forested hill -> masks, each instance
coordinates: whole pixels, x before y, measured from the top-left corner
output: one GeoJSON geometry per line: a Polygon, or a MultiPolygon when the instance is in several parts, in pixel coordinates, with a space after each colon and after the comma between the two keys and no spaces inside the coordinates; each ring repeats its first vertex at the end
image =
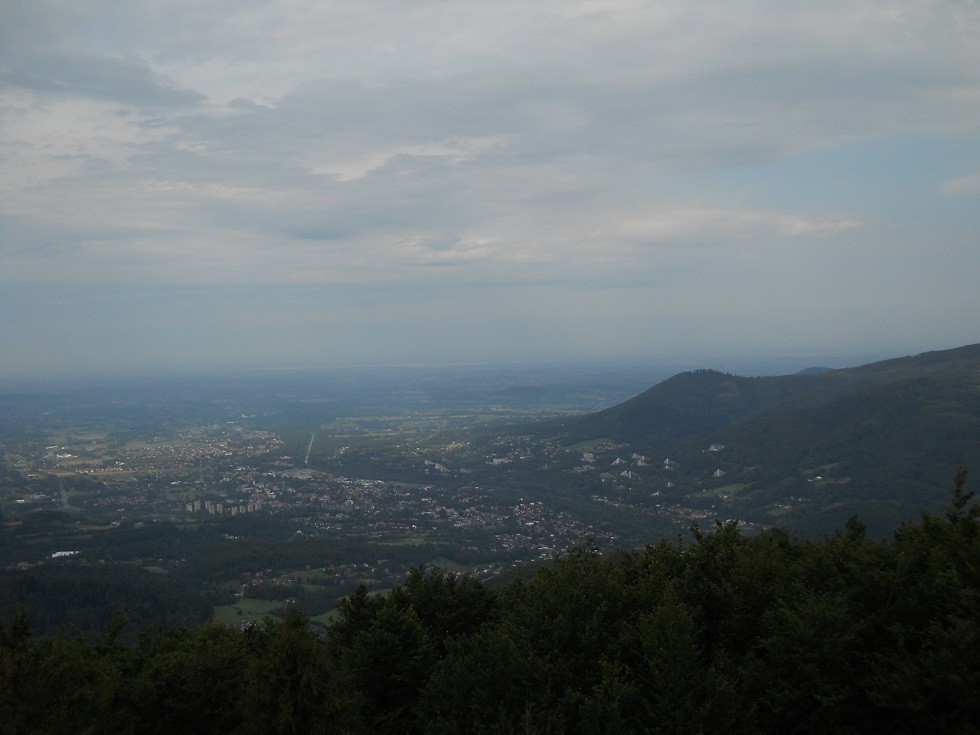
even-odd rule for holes
{"type": "Polygon", "coordinates": [[[541,570],[534,578],[494,589],[470,578],[416,568],[401,586],[381,595],[368,595],[363,587],[342,603],[337,620],[318,635],[298,610],[251,628],[179,628],[143,636],[132,646],[119,643],[119,623],[97,644],[66,636],[36,640],[23,614],[0,626],[0,730],[5,733],[174,733],[606,733],[921,732],[974,733],[980,718],[980,565],[980,508],[970,502],[961,471],[949,512],[906,525],[888,542],[870,541],[858,519],[822,543],[799,541],[777,530],[744,537],[735,523],[718,523],[709,533],[695,527],[690,543],[660,543],[635,552],[606,555],[587,545],[541,570]]]}
{"type": "Polygon", "coordinates": [[[678,374],[625,402],[591,415],[570,420],[559,428],[571,442],[600,437],[636,444],[666,447],[682,439],[707,433],[733,424],[752,416],[763,415],[791,407],[818,403],[825,395],[834,395],[840,389],[838,381],[820,376],[743,377],[711,370],[698,370],[678,374]]]}
{"type": "MultiPolygon", "coordinates": [[[[795,375],[764,377],[743,377],[706,369],[682,373],[656,385],[632,399],[602,411],[549,426],[545,429],[562,433],[570,442],[600,437],[666,449],[676,442],[756,419],[825,405],[836,399],[843,408],[848,397],[916,380],[930,381],[941,391],[963,391],[965,395],[976,394],[980,383],[980,343],[950,350],[924,353],[916,356],[883,361],[854,368],[799,373],[795,375]]],[[[856,420],[863,408],[857,401],[849,418],[839,409],[841,421],[856,420]]],[[[925,411],[929,410],[927,396],[923,396],[925,411]]]]}
{"type": "Polygon", "coordinates": [[[980,344],[837,370],[814,369],[793,375],[770,377],[743,377],[707,369],[678,374],[621,404],[593,414],[538,425],[537,436],[588,452],[608,488],[625,481],[608,471],[609,463],[633,451],[645,464],[630,468],[628,488],[619,495],[636,499],[645,494],[656,502],[695,505],[709,497],[724,501],[713,512],[765,525],[776,524],[795,533],[820,539],[855,513],[867,519],[870,534],[883,538],[923,509],[940,510],[944,501],[946,481],[960,465],[980,467],[980,344]]]}

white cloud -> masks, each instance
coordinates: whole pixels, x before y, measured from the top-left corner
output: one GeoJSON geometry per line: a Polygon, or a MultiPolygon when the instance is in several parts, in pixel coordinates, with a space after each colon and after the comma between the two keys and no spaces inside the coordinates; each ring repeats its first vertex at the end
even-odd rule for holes
{"type": "MultiPolygon", "coordinates": [[[[466,284],[615,283],[675,284],[670,308],[682,309],[692,282],[722,283],[734,270],[757,296],[779,275],[757,266],[768,258],[811,283],[817,258],[829,289],[835,272],[859,269],[913,222],[917,233],[954,221],[967,232],[976,213],[945,211],[980,191],[978,175],[944,171],[939,200],[885,220],[883,198],[896,184],[870,167],[860,173],[814,166],[812,177],[841,177],[842,191],[771,179],[769,168],[797,157],[902,140],[946,140],[962,146],[964,160],[975,161],[980,115],[980,7],[971,2],[771,2],[477,1],[451,2],[174,0],[117,4],[107,0],[39,0],[6,6],[0,30],[0,279],[69,284],[279,284],[438,287],[447,280],[466,284]]],[[[902,251],[902,258],[922,260],[941,243],[925,236],[902,251]]],[[[909,186],[936,194],[936,181],[910,169],[909,186]]],[[[976,256],[955,268],[958,274],[977,269],[976,256]]],[[[816,286],[805,304],[822,299],[816,286]]]]}
{"type": "MultiPolygon", "coordinates": [[[[0,189],[7,198],[3,209],[16,209],[21,201],[20,192],[35,200],[38,191],[32,187],[42,186],[55,181],[83,176],[94,167],[106,165],[118,170],[126,167],[145,145],[161,142],[178,133],[177,128],[132,111],[118,104],[80,97],[72,97],[43,100],[33,93],[16,90],[0,93],[0,153],[3,157],[4,169],[0,177],[0,189]]],[[[41,202],[41,206],[48,210],[48,203],[41,202]]]]}
{"type": "Polygon", "coordinates": [[[340,181],[350,181],[363,178],[370,173],[378,170],[399,156],[421,158],[443,158],[455,166],[472,160],[482,153],[502,143],[501,138],[489,137],[452,139],[407,145],[402,147],[361,153],[360,157],[356,156],[357,151],[339,150],[332,146],[325,146],[325,150],[313,152],[306,159],[306,165],[312,173],[334,177],[340,181]]]}
{"type": "Polygon", "coordinates": [[[957,197],[972,196],[980,194],[980,172],[975,173],[945,181],[942,186],[942,193],[950,197],[957,197]]]}
{"type": "Polygon", "coordinates": [[[680,209],[653,213],[639,219],[625,220],[620,227],[626,236],[638,242],[676,243],[681,242],[717,242],[722,243],[731,238],[739,238],[778,235],[792,237],[815,235],[832,235],[863,226],[860,222],[847,219],[815,220],[801,216],[771,211],[706,209],[680,209]]]}

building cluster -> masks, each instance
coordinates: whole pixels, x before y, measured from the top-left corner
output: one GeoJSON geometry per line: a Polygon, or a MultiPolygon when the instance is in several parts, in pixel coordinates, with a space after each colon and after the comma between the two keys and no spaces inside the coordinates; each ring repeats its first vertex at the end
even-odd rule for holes
{"type": "Polygon", "coordinates": [[[252,513],[262,509],[263,505],[263,500],[250,500],[240,503],[228,502],[228,503],[217,501],[196,499],[196,500],[185,503],[184,508],[187,513],[192,514],[205,513],[209,515],[222,515],[226,514],[232,516],[248,513],[252,513]]]}
{"type": "Polygon", "coordinates": [[[319,458],[318,467],[330,462],[334,472],[324,472],[283,453],[283,441],[272,433],[246,432],[241,426],[216,426],[169,438],[161,437],[122,444],[110,452],[108,440],[50,444],[23,468],[52,476],[52,462],[61,480],[59,489],[32,496],[29,504],[80,509],[107,520],[134,518],[188,522],[260,513],[294,522],[301,533],[328,534],[393,543],[470,543],[477,553],[494,553],[513,559],[539,558],[562,553],[590,536],[605,545],[616,545],[613,531],[598,532],[581,514],[574,515],[547,504],[539,495],[514,503],[523,478],[569,472],[586,499],[664,517],[681,524],[717,512],[713,504],[727,496],[696,495],[704,488],[722,486],[731,467],[724,462],[724,445],[712,444],[701,452],[712,468],[694,468],[695,460],[666,458],[659,462],[625,444],[595,442],[574,451],[551,439],[536,440],[526,436],[502,436],[483,446],[459,442],[424,447],[411,443],[364,447],[340,446],[332,459],[319,458]],[[382,475],[405,477],[404,481],[365,479],[365,474],[380,468],[382,475]],[[73,486],[68,477],[84,474],[88,479],[73,486]]]}

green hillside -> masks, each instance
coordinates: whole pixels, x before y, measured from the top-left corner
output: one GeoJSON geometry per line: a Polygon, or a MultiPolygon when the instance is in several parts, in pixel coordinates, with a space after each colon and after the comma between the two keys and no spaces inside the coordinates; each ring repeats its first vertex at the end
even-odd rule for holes
{"type": "Polygon", "coordinates": [[[914,519],[923,508],[941,508],[944,482],[961,465],[980,467],[980,345],[884,361],[849,369],[810,371],[790,376],[744,377],[707,370],[681,373],[607,410],[545,426],[567,446],[600,438],[624,444],[655,459],[670,457],[678,464],[662,471],[641,470],[639,476],[649,491],[663,490],[667,500],[699,497],[719,486],[725,496],[724,513],[764,525],[777,524],[807,535],[827,534],[855,512],[865,517],[873,534],[882,538],[903,521],[914,519]],[[710,445],[723,449],[706,452],[710,445]]]}
{"type": "MultiPolygon", "coordinates": [[[[620,404],[599,412],[547,427],[564,433],[571,443],[599,436],[638,445],[642,443],[666,449],[675,442],[757,418],[780,415],[796,409],[813,408],[875,388],[917,379],[931,379],[940,390],[944,384],[969,391],[977,388],[980,365],[980,344],[955,349],[884,361],[853,368],[771,377],[743,377],[706,369],[681,373],[620,404]]],[[[853,410],[858,414],[862,408],[856,403],[853,410]]]]}

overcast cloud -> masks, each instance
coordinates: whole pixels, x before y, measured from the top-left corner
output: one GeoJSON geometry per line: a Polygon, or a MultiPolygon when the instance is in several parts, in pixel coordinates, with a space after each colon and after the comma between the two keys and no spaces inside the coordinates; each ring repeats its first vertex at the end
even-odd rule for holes
{"type": "Polygon", "coordinates": [[[694,358],[713,355],[900,354],[977,342],[980,322],[980,5],[973,1],[772,2],[375,1],[7,0],[0,10],[0,377],[71,371],[121,372],[262,366],[483,361],[694,358]]]}

